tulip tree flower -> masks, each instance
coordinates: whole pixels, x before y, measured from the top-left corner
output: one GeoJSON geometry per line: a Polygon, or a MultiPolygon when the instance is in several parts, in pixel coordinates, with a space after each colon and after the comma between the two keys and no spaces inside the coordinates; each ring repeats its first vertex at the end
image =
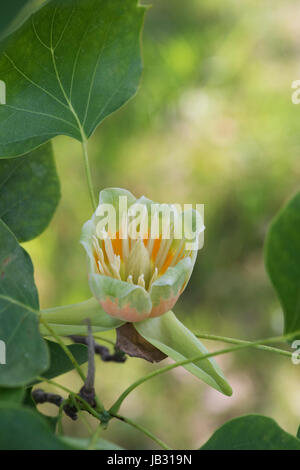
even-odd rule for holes
{"type": "Polygon", "coordinates": [[[147,318],[151,318],[160,316],[172,309],[186,286],[192,272],[197,254],[197,249],[191,250],[186,249],[187,240],[181,236],[184,228],[189,234],[192,230],[187,225],[195,225],[198,216],[198,230],[194,235],[196,247],[200,246],[198,240],[204,228],[200,215],[194,210],[180,213],[177,207],[173,206],[156,204],[143,197],[137,200],[128,191],[117,189],[108,189],[100,192],[99,207],[90,220],[83,225],[81,242],[87,253],[89,261],[89,282],[92,293],[108,315],[121,319],[127,322],[138,322],[147,318]],[[106,229],[102,228],[100,213],[104,214],[109,203],[113,209],[111,216],[117,215],[118,220],[113,224],[115,233],[111,233],[106,229]],[[156,226],[156,239],[150,236],[154,232],[152,224],[156,226]],[[136,215],[136,224],[134,219],[130,223],[130,216],[136,215]],[[124,210],[120,209],[120,200],[125,206],[124,210]],[[175,234],[175,228],[180,229],[180,234],[175,234]],[[122,220],[127,233],[123,233],[122,220]],[[151,205],[155,208],[151,213],[151,205]],[[139,230],[131,230],[138,226],[139,230]],[[182,237],[176,239],[175,235],[182,237]]]}
{"type": "MultiPolygon", "coordinates": [[[[127,190],[112,188],[100,191],[99,205],[92,218],[85,223],[82,230],[81,242],[87,254],[88,264],[88,279],[93,298],[78,304],[45,310],[42,315],[57,333],[62,335],[81,334],[85,331],[85,319],[89,318],[94,331],[118,330],[118,342],[125,330],[127,337],[119,344],[124,351],[131,355],[137,355],[153,362],[168,356],[176,361],[184,360],[208,354],[207,350],[191,331],[180,322],[171,310],[184,290],[192,273],[198,250],[202,248],[204,227],[201,215],[195,210],[180,211],[176,205],[156,204],[144,197],[137,199],[127,190]],[[136,354],[123,348],[131,342],[135,351],[141,347],[147,354],[136,354]]],[[[213,358],[206,358],[183,365],[186,369],[209,385],[226,395],[231,395],[232,391],[221,370],[213,358]]],[[[41,326],[42,334],[47,334],[41,326]]]]}

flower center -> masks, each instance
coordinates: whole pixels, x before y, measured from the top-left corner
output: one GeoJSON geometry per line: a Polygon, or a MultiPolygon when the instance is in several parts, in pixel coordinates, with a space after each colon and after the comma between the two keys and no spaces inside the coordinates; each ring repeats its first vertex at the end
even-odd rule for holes
{"type": "Polygon", "coordinates": [[[152,283],[170,267],[176,265],[184,255],[184,240],[180,240],[155,238],[145,238],[131,239],[130,237],[121,239],[117,231],[116,237],[112,238],[106,233],[104,239],[98,239],[95,235],[93,238],[93,250],[97,271],[101,274],[144,287],[146,290],[150,290],[152,283]]]}

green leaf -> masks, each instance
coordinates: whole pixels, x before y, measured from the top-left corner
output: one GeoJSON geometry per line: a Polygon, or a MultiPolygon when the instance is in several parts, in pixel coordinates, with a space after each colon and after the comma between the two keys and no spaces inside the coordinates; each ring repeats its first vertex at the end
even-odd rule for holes
{"type": "Polygon", "coordinates": [[[41,1],[39,0],[12,0],[1,5],[0,28],[0,39],[2,40],[5,36],[9,34],[20,26],[33,11],[41,1]]]}
{"type": "Polygon", "coordinates": [[[60,134],[68,135],[81,141],[90,136],[101,121],[125,103],[136,92],[141,72],[140,35],[145,8],[137,6],[137,0],[51,0],[8,38],[0,58],[0,77],[6,84],[6,104],[0,106],[0,154],[4,157],[16,156],[30,151],[39,145],[60,134]]]}
{"type": "Polygon", "coordinates": [[[36,410],[36,405],[34,399],[33,401],[32,392],[33,387],[28,387],[26,388],[25,389],[25,395],[22,404],[27,407],[29,407],[35,410],[36,410]]]}
{"type": "Polygon", "coordinates": [[[22,403],[25,396],[25,388],[20,388],[22,387],[16,388],[6,388],[0,387],[0,402],[2,401],[18,403],[22,403]]]}
{"type": "Polygon", "coordinates": [[[0,339],[6,343],[6,364],[0,364],[0,385],[10,387],[22,386],[31,381],[38,375],[47,369],[49,362],[48,351],[45,343],[39,334],[38,323],[38,317],[35,312],[25,306],[16,304],[13,300],[8,300],[0,295],[0,339]]]}
{"type": "Polygon", "coordinates": [[[0,219],[0,339],[5,345],[6,364],[0,364],[0,386],[16,387],[21,386],[31,381],[48,367],[48,351],[45,343],[41,338],[38,327],[38,317],[36,311],[38,307],[38,300],[37,293],[33,278],[33,269],[31,261],[27,253],[19,245],[15,237],[5,224],[0,219]]]}
{"type": "Polygon", "coordinates": [[[18,158],[0,160],[0,217],[14,233],[19,241],[27,241],[39,235],[48,225],[54,213],[60,198],[60,185],[56,170],[51,143],[47,143],[29,154],[18,158]]]}
{"type": "Polygon", "coordinates": [[[14,235],[4,223],[0,219],[0,307],[1,314],[3,314],[3,306],[7,301],[2,297],[4,296],[9,298],[8,300],[10,303],[12,299],[33,308],[38,309],[38,295],[33,276],[33,268],[32,263],[28,254],[18,243],[14,235]]]}
{"type": "Polygon", "coordinates": [[[57,424],[59,419],[58,415],[56,416],[48,416],[44,415],[37,410],[36,411],[47,423],[51,431],[54,433],[56,432],[57,424]]]}
{"type": "MultiPolygon", "coordinates": [[[[84,450],[88,448],[90,441],[89,439],[76,438],[72,437],[65,436],[61,436],[60,439],[65,443],[71,447],[78,450],[84,450]]],[[[93,448],[95,450],[123,450],[123,448],[109,441],[102,439],[98,439],[93,448]]]]}
{"type": "Polygon", "coordinates": [[[202,446],[200,450],[300,450],[300,440],[283,430],[273,419],[260,415],[246,415],[229,421],[216,431],[208,441],[202,446]]]}
{"type": "MultiPolygon", "coordinates": [[[[9,402],[0,401],[0,450],[82,450],[87,449],[90,442],[88,439],[83,439],[64,436],[56,436],[53,431],[58,418],[48,417],[44,416],[36,410],[9,402]]],[[[122,450],[122,448],[113,443],[103,439],[99,439],[95,444],[94,449],[99,450],[122,450]]]]}
{"type": "MultiPolygon", "coordinates": [[[[52,341],[46,341],[49,350],[50,356],[50,367],[47,371],[43,373],[43,377],[50,379],[58,376],[68,372],[74,369],[74,367],[72,363],[63,350],[60,345],[52,341]]],[[[71,344],[73,345],[66,346],[73,355],[77,361],[79,365],[80,365],[88,361],[88,350],[87,346],[79,344],[71,344]]]]}
{"type": "Polygon", "coordinates": [[[49,425],[42,415],[30,409],[9,403],[0,402],[0,450],[68,450],[72,448],[53,434],[49,425]]]}
{"type": "MultiPolygon", "coordinates": [[[[176,361],[184,360],[199,355],[209,353],[198,339],[178,320],[174,314],[170,311],[160,317],[147,319],[141,322],[134,323],[134,326],[140,335],[161,351],[176,361]]],[[[226,395],[231,395],[233,391],[227,382],[221,370],[213,358],[208,358],[184,366],[186,369],[209,385],[226,395]]]]}
{"type": "Polygon", "coordinates": [[[298,192],[278,214],[272,222],[266,239],[265,248],[265,262],[267,270],[273,285],[278,295],[284,313],[285,327],[285,333],[293,333],[300,329],[300,192],[298,192]]]}

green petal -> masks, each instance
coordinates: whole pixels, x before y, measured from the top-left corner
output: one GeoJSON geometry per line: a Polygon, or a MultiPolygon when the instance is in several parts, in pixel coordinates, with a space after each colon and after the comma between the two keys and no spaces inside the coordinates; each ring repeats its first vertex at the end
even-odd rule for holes
{"type": "Polygon", "coordinates": [[[127,198],[128,206],[128,207],[134,203],[136,202],[136,198],[133,196],[131,192],[125,189],[119,188],[107,188],[103,190],[102,190],[99,195],[99,204],[111,204],[117,211],[119,207],[119,199],[121,196],[127,198]]]}
{"type": "Polygon", "coordinates": [[[89,283],[93,294],[100,302],[104,302],[108,299],[116,303],[120,309],[129,307],[135,309],[140,315],[150,314],[152,306],[150,296],[146,290],[143,287],[102,275],[96,274],[92,274],[89,278],[89,283]]]}
{"type": "MultiPolygon", "coordinates": [[[[209,353],[198,339],[194,336],[192,332],[183,325],[170,310],[169,312],[160,317],[147,319],[134,325],[139,334],[153,345],[176,361],[180,361],[194,356],[209,353]]],[[[184,366],[186,369],[212,387],[226,395],[231,396],[232,390],[230,386],[227,382],[221,370],[213,358],[208,358],[184,366]]]]}
{"type": "Polygon", "coordinates": [[[135,201],[138,204],[142,204],[146,206],[148,211],[152,212],[151,211],[151,205],[155,202],[149,199],[144,196],[141,196],[140,198],[135,201]]]}
{"type": "MultiPolygon", "coordinates": [[[[124,321],[108,316],[94,297],[89,300],[75,304],[43,310],[41,312],[41,317],[54,329],[56,333],[61,335],[84,334],[87,332],[86,318],[90,320],[94,332],[99,331],[105,331],[116,328],[122,325],[124,321]]],[[[40,329],[41,333],[45,336],[49,335],[48,330],[41,324],[40,329]]]]}
{"type": "Polygon", "coordinates": [[[83,226],[81,234],[80,242],[86,251],[88,258],[89,266],[89,270],[93,272],[96,272],[96,268],[95,261],[93,255],[92,242],[92,238],[95,233],[96,228],[95,227],[95,222],[93,217],[92,219],[88,220],[83,226]]]}
{"type": "MultiPolygon", "coordinates": [[[[50,327],[54,330],[56,334],[60,336],[81,335],[87,335],[87,324],[79,325],[68,325],[52,323],[49,323],[50,327]]],[[[112,329],[118,328],[118,327],[123,325],[125,322],[121,320],[114,318],[119,321],[115,326],[108,328],[92,326],[92,333],[103,332],[112,329]]],[[[40,331],[41,335],[45,337],[50,336],[49,331],[42,325],[40,325],[40,331]]]]}
{"type": "Polygon", "coordinates": [[[136,204],[141,204],[146,206],[148,213],[148,223],[150,228],[155,219],[151,220],[151,215],[152,211],[158,215],[159,231],[159,235],[162,235],[162,226],[163,222],[167,222],[167,226],[171,227],[171,233],[174,229],[174,239],[172,245],[172,249],[175,251],[183,237],[186,239],[185,245],[192,242],[195,248],[187,247],[187,251],[194,250],[193,258],[196,259],[197,251],[203,247],[204,241],[204,231],[205,227],[203,222],[204,214],[201,212],[192,208],[187,209],[183,211],[181,205],[171,204],[163,204],[155,202],[143,196],[136,201],[136,204]],[[176,226],[178,227],[179,233],[177,233],[176,226]],[[196,245],[198,245],[197,250],[196,245]]]}
{"type": "Polygon", "coordinates": [[[153,306],[155,307],[159,305],[161,300],[171,299],[170,298],[175,297],[180,293],[182,288],[189,278],[192,271],[193,265],[192,260],[188,257],[182,260],[174,267],[169,267],[164,275],[158,278],[152,285],[150,290],[150,294],[153,306]]]}
{"type": "Polygon", "coordinates": [[[177,217],[181,217],[181,214],[176,207],[172,204],[161,203],[155,202],[143,196],[137,200],[136,204],[144,205],[147,209],[148,217],[148,222],[149,230],[152,226],[152,230],[154,229],[153,224],[158,222],[158,233],[153,234],[153,236],[157,237],[162,234],[162,227],[163,221],[167,221],[167,226],[171,228],[172,223],[174,214],[175,213],[177,217]],[[153,218],[150,218],[152,214],[153,218]]]}
{"type": "Polygon", "coordinates": [[[144,196],[141,197],[135,201],[136,206],[137,205],[141,205],[145,206],[147,210],[148,220],[148,227],[150,230],[151,226],[151,207],[153,204],[157,204],[155,202],[149,199],[144,196]]]}
{"type": "Polygon", "coordinates": [[[204,233],[205,227],[203,221],[203,214],[196,210],[191,208],[186,210],[182,214],[182,223],[184,230],[184,235],[186,239],[186,244],[187,248],[185,249],[189,250],[188,244],[192,243],[198,247],[193,248],[194,254],[203,247],[204,241],[204,233]]]}
{"type": "MultiPolygon", "coordinates": [[[[99,206],[104,204],[108,204],[112,206],[115,210],[116,216],[116,230],[119,231],[119,223],[122,219],[122,214],[125,213],[126,215],[129,207],[136,202],[136,198],[128,191],[124,189],[118,188],[108,188],[101,191],[99,195],[99,206]],[[123,206],[121,201],[119,197],[126,198],[126,205],[123,206]]],[[[98,217],[99,213],[95,212],[96,222],[100,221],[100,217],[98,217]]]]}

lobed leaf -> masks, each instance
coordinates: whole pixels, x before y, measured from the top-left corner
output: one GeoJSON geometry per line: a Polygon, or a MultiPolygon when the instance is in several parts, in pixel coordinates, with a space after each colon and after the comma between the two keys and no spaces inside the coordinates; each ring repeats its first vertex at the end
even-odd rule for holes
{"type": "Polygon", "coordinates": [[[37,292],[33,277],[33,267],[29,256],[19,245],[15,237],[5,224],[0,219],[0,338],[5,344],[6,363],[0,365],[0,386],[17,387],[33,380],[35,376],[44,371],[48,366],[48,351],[45,343],[40,336],[38,325],[38,317],[35,309],[38,309],[38,299],[37,292]]]}
{"type": "Polygon", "coordinates": [[[7,159],[0,160],[0,217],[14,233],[18,240],[22,242],[30,240],[40,234],[48,225],[54,213],[60,198],[60,185],[56,170],[51,143],[48,143],[25,155],[19,158],[7,159]]]}
{"type": "Polygon", "coordinates": [[[7,297],[10,302],[13,300],[29,306],[35,309],[38,309],[38,295],[33,276],[33,268],[31,260],[27,253],[18,243],[14,235],[9,229],[4,222],[0,220],[0,303],[0,307],[2,312],[2,306],[6,301],[3,296],[7,297]]]}
{"type": "Polygon", "coordinates": [[[281,305],[283,309],[285,325],[285,333],[293,333],[300,329],[300,239],[299,235],[300,231],[300,192],[298,192],[278,214],[271,224],[265,243],[265,262],[268,273],[279,298],[281,305]]]}
{"type": "Polygon", "coordinates": [[[273,419],[260,415],[246,415],[229,421],[219,428],[206,443],[202,446],[200,450],[300,450],[300,440],[283,430],[273,419]]]}
{"type": "Polygon", "coordinates": [[[21,387],[15,388],[10,388],[0,387],[0,403],[1,401],[17,403],[22,403],[25,396],[25,388],[21,387]]]}
{"type": "Polygon", "coordinates": [[[6,36],[19,27],[26,19],[36,8],[40,2],[40,0],[12,0],[1,5],[0,28],[0,41],[6,36]]]}
{"type": "Polygon", "coordinates": [[[145,8],[137,6],[137,0],[50,0],[27,20],[17,31],[10,35],[3,46],[0,58],[0,76],[6,85],[6,104],[0,105],[0,156],[5,157],[18,156],[31,150],[57,135],[65,134],[81,141],[90,136],[101,121],[125,103],[136,91],[141,73],[140,34],[145,8]]]}
{"type": "Polygon", "coordinates": [[[70,446],[55,436],[47,422],[39,413],[25,407],[7,402],[0,402],[0,450],[71,450],[70,446]]]}
{"type": "MultiPolygon", "coordinates": [[[[90,441],[87,439],[74,438],[66,436],[57,436],[54,434],[55,418],[44,416],[36,410],[9,402],[0,401],[0,450],[84,450],[88,448],[90,441]]],[[[122,448],[106,440],[100,438],[95,442],[94,449],[99,450],[121,450],[122,448]]]]}
{"type": "MultiPolygon", "coordinates": [[[[72,363],[66,354],[63,350],[60,345],[52,341],[46,341],[48,348],[50,356],[50,367],[43,373],[43,377],[50,379],[58,376],[68,372],[74,369],[74,367],[72,363]]],[[[86,345],[80,344],[72,344],[67,346],[66,346],[75,358],[79,365],[83,364],[88,361],[88,349],[86,345]]]]}

